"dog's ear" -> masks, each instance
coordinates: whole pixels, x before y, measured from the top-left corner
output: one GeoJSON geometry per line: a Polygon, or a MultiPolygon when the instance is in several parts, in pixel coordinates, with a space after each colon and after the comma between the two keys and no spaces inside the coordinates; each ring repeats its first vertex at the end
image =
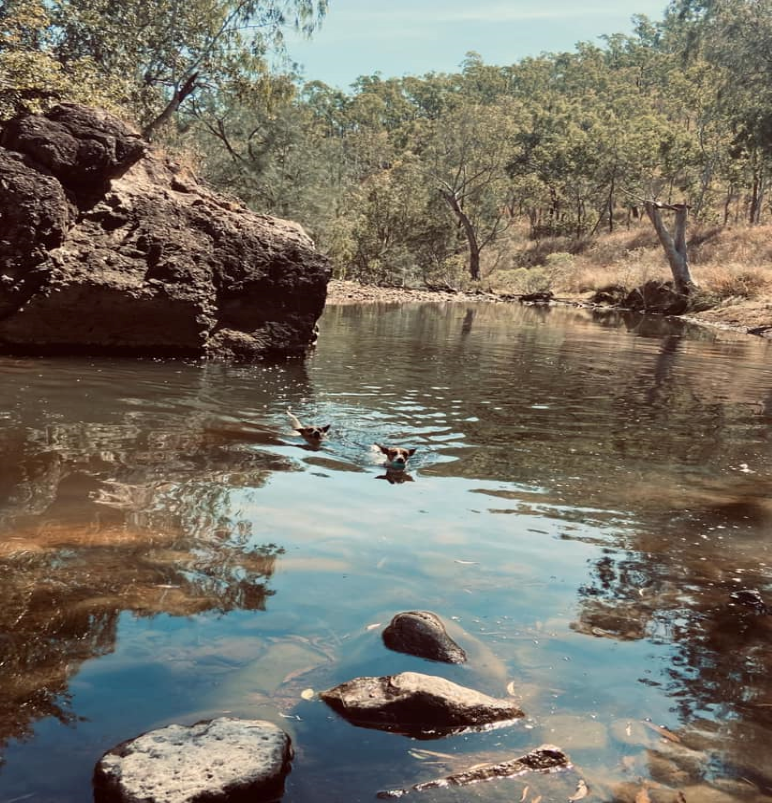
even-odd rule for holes
{"type": "Polygon", "coordinates": [[[383,454],[387,454],[388,456],[389,451],[387,448],[380,444],[374,444],[380,449],[383,454]]]}
{"type": "Polygon", "coordinates": [[[323,432],[327,432],[330,430],[331,426],[331,424],[327,424],[321,428],[323,432]]]}
{"type": "Polygon", "coordinates": [[[411,456],[415,454],[416,450],[416,448],[412,448],[407,450],[409,456],[411,456]]]}

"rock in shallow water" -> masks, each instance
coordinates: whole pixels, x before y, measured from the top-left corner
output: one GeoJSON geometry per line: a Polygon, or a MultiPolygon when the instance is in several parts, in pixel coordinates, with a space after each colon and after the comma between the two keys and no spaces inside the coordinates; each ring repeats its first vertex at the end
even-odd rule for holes
{"type": "Polygon", "coordinates": [[[261,803],[278,800],[283,794],[284,779],[290,768],[292,750],[289,735],[268,721],[219,718],[189,726],[173,725],[146,733],[107,752],[97,764],[94,775],[95,802],[100,803],[191,803],[204,800],[208,803],[235,803],[240,800],[261,803]]]}
{"type": "Polygon", "coordinates": [[[393,650],[432,660],[455,664],[465,663],[467,657],[465,651],[447,634],[444,624],[438,615],[429,611],[409,611],[395,615],[383,633],[384,645],[393,650]]]}
{"type": "Polygon", "coordinates": [[[355,725],[406,734],[418,738],[435,738],[496,723],[503,723],[525,716],[512,700],[497,699],[441,678],[412,672],[406,672],[392,676],[356,678],[331,689],[320,693],[320,697],[335,710],[355,725]]]}

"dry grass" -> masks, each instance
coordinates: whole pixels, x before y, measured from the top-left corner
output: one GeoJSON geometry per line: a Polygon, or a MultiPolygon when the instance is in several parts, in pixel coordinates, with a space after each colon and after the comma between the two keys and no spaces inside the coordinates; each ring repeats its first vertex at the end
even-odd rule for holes
{"type": "MultiPolygon", "coordinates": [[[[495,292],[524,293],[550,289],[558,295],[584,295],[613,286],[629,291],[651,279],[671,279],[669,267],[652,227],[641,221],[632,228],[601,236],[591,241],[566,238],[550,238],[538,242],[528,241],[525,230],[514,230],[496,258],[496,267],[489,265],[483,284],[495,292]]],[[[767,226],[722,228],[693,226],[689,233],[689,252],[693,276],[709,304],[717,304],[728,299],[772,299],[772,225],[767,226]]]]}

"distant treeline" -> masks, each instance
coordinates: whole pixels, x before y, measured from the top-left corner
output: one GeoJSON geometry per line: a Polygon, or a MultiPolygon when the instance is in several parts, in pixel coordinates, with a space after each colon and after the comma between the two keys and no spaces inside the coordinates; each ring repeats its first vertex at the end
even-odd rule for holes
{"type": "Polygon", "coordinates": [[[692,215],[708,223],[759,223],[771,212],[767,196],[772,150],[772,0],[674,0],[658,22],[636,16],[633,34],[604,37],[602,46],[580,43],[573,52],[545,54],[506,66],[491,66],[471,52],[456,73],[394,79],[376,75],[359,77],[348,92],[267,69],[267,58],[282,50],[282,30],[295,25],[310,33],[327,10],[325,0],[164,0],[151,4],[138,0],[6,0],[0,8],[0,118],[68,99],[107,106],[138,122],[149,136],[192,155],[194,165],[216,186],[240,197],[256,210],[301,221],[334,260],[339,274],[375,282],[447,282],[463,273],[477,279],[482,253],[494,252],[505,230],[517,222],[534,238],[563,234],[582,239],[626,225],[641,213],[644,199],[689,203],[692,215]]]}

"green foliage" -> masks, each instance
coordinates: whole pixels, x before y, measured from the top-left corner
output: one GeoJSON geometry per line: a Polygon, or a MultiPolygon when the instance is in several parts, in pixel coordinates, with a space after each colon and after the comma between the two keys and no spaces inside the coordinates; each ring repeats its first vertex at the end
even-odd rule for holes
{"type": "Polygon", "coordinates": [[[0,8],[0,120],[9,118],[23,111],[40,112],[62,98],[119,110],[120,89],[103,78],[93,60],[88,57],[77,58],[64,65],[53,53],[53,30],[49,6],[40,0],[7,0],[0,8]]]}
{"type": "MultiPolygon", "coordinates": [[[[611,232],[641,213],[642,199],[689,203],[696,217],[721,224],[743,218],[754,223],[770,210],[767,191],[772,170],[772,0],[673,0],[661,21],[637,17],[633,34],[607,36],[602,47],[582,42],[570,53],[545,54],[505,66],[488,65],[476,52],[468,53],[458,73],[402,77],[361,76],[348,92],[267,70],[268,55],[280,52],[287,25],[311,32],[326,11],[327,0],[121,0],[7,0],[0,7],[0,119],[67,99],[107,106],[139,121],[154,137],[165,123],[167,137],[199,154],[207,177],[217,187],[239,196],[258,211],[299,220],[335,263],[336,275],[384,284],[458,285],[467,280],[486,282],[486,273],[505,265],[503,235],[515,224],[539,242],[558,235],[584,241],[603,231],[611,232]]],[[[569,255],[556,255],[537,271],[507,271],[507,280],[531,291],[571,265],[569,255]]]]}
{"type": "Polygon", "coordinates": [[[3,80],[2,89],[7,92],[6,108],[24,106],[26,101],[64,100],[119,101],[124,111],[143,125],[153,124],[171,106],[173,113],[187,100],[188,111],[194,111],[194,101],[201,95],[217,96],[223,91],[248,95],[267,73],[265,55],[269,48],[282,48],[284,27],[291,25],[309,33],[326,10],[326,0],[159,0],[152,3],[141,0],[6,0],[0,12],[0,65],[9,78],[3,80]]]}

